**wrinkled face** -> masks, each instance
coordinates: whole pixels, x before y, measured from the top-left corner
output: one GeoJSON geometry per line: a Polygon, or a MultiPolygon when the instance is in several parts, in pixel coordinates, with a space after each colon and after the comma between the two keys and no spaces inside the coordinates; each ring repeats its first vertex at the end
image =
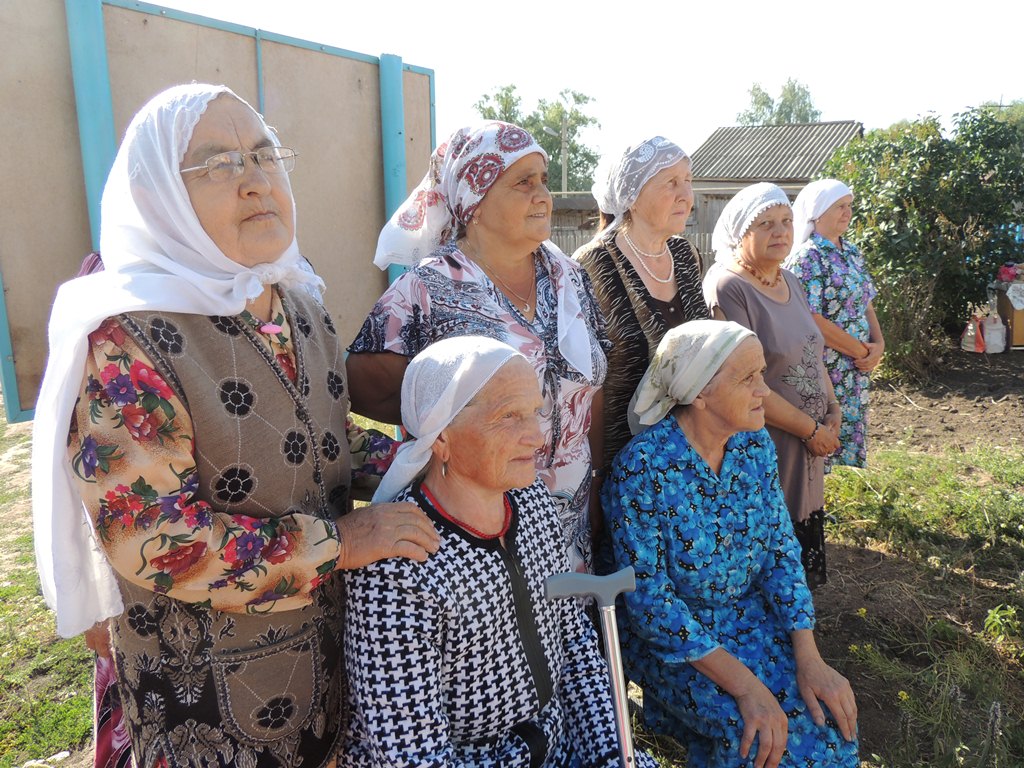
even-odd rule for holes
{"type": "MultiPolygon", "coordinates": [[[[211,180],[205,170],[189,171],[182,175],[191,203],[204,230],[223,253],[233,261],[247,267],[275,261],[284,253],[294,238],[294,207],[288,173],[266,173],[247,157],[244,173],[236,179],[218,182],[211,180]]],[[[251,109],[231,96],[222,95],[212,101],[195,127],[180,167],[189,168],[201,165],[212,156],[229,150],[252,151],[274,143],[266,127],[251,109]]]]}
{"type": "Polygon", "coordinates": [[[677,163],[658,172],[645,184],[630,211],[633,218],[638,219],[665,237],[682,233],[693,206],[694,201],[690,160],[685,158],[677,163]]]}
{"type": "Polygon", "coordinates": [[[542,154],[532,153],[519,159],[504,172],[487,192],[474,214],[480,233],[500,239],[510,246],[521,246],[530,252],[542,242],[550,237],[552,200],[547,187],[547,166],[542,154]]]}
{"type": "Polygon", "coordinates": [[[504,492],[511,489],[529,486],[536,479],[535,454],[543,445],[538,415],[543,403],[536,375],[531,365],[523,358],[510,359],[445,430],[450,449],[448,462],[450,472],[457,473],[459,478],[488,491],[504,492]]]}
{"type": "Polygon", "coordinates": [[[847,229],[852,217],[852,211],[853,195],[847,195],[840,199],[819,216],[815,223],[815,231],[824,237],[835,243],[838,239],[847,229]]]}
{"type": "Polygon", "coordinates": [[[749,264],[768,263],[779,263],[787,257],[791,249],[793,238],[793,217],[791,207],[783,205],[776,205],[760,214],[743,237],[741,247],[743,257],[749,264]]]}
{"type": "Polygon", "coordinates": [[[748,337],[732,352],[720,370],[698,396],[703,402],[706,415],[712,417],[722,430],[730,435],[739,432],[756,431],[764,427],[765,419],[763,401],[770,393],[763,376],[766,366],[762,345],[755,337],[748,337]]]}

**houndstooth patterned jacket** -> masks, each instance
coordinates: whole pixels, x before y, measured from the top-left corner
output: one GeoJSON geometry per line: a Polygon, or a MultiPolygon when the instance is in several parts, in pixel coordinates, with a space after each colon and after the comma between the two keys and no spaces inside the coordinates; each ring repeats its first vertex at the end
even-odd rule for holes
{"type": "MultiPolygon", "coordinates": [[[[468,766],[514,768],[518,766],[618,766],[618,751],[607,673],[593,629],[575,600],[547,601],[542,594],[545,578],[569,569],[555,506],[542,482],[508,493],[513,513],[505,548],[496,540],[479,539],[438,514],[416,484],[398,497],[418,504],[427,512],[442,538],[441,549],[424,564],[394,558],[346,575],[349,589],[345,647],[353,699],[353,725],[338,766],[468,766]]],[[[637,764],[655,766],[643,754],[637,764]]]]}

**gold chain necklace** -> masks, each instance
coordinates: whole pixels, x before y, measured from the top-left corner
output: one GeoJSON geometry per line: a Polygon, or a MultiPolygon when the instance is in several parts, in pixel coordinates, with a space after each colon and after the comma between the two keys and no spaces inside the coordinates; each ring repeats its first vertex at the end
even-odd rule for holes
{"type": "MultiPolygon", "coordinates": [[[[530,314],[532,303],[535,301],[537,288],[535,274],[531,286],[532,289],[529,297],[524,297],[516,291],[492,268],[488,266],[480,259],[479,255],[474,246],[472,254],[469,254],[473,259],[489,277],[493,277],[500,285],[502,289],[506,294],[510,294],[516,298],[523,306],[521,310],[524,315],[530,314]]],[[[467,238],[464,242],[464,246],[471,246],[467,238]]]]}

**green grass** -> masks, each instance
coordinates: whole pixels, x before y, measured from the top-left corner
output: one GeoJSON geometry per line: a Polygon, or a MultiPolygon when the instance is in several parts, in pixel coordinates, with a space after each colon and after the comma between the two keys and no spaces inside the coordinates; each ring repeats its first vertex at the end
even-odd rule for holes
{"type": "Polygon", "coordinates": [[[0,581],[0,758],[0,767],[14,766],[83,745],[91,735],[92,679],[91,656],[80,639],[62,640],[55,636],[53,616],[43,602],[35,569],[32,534],[28,529],[30,510],[26,471],[29,465],[29,433],[25,427],[11,427],[0,421],[0,456],[5,462],[0,477],[0,554],[3,565],[0,581]]]}
{"type": "Polygon", "coordinates": [[[867,762],[879,768],[1024,766],[1024,644],[1020,624],[1024,609],[1024,451],[981,449],[930,456],[885,449],[872,455],[868,470],[838,469],[826,483],[826,507],[839,518],[830,540],[873,549],[899,558],[913,576],[911,583],[902,585],[904,598],[883,618],[861,611],[864,642],[851,644],[852,666],[881,689],[894,691],[900,733],[867,762]]]}

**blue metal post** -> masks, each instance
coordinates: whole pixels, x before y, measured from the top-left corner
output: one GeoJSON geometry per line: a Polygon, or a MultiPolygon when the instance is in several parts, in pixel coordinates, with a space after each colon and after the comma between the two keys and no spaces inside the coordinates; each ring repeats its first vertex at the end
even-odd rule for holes
{"type": "Polygon", "coordinates": [[[65,0],[70,56],[78,120],[80,144],[93,250],[99,248],[100,216],[100,202],[104,185],[116,152],[116,140],[104,25],[102,0],[65,0]]]}
{"type": "MultiPolygon", "coordinates": [[[[406,156],[405,151],[406,139],[404,119],[403,67],[401,57],[389,54],[381,54],[379,66],[384,188],[385,200],[385,216],[390,217],[406,198],[406,156]]],[[[403,271],[402,267],[391,265],[388,270],[389,281],[394,281],[403,271]]]]}

